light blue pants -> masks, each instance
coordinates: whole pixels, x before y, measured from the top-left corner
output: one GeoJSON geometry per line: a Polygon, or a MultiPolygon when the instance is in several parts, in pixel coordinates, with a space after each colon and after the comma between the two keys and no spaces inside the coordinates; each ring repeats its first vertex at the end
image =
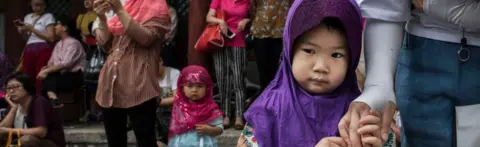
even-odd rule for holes
{"type": "Polygon", "coordinates": [[[402,147],[450,147],[455,145],[455,106],[462,106],[480,103],[480,47],[468,46],[470,53],[470,58],[467,62],[461,63],[457,56],[457,51],[461,44],[439,41],[406,34],[402,49],[401,50],[397,69],[395,86],[397,103],[402,119],[402,147]]]}

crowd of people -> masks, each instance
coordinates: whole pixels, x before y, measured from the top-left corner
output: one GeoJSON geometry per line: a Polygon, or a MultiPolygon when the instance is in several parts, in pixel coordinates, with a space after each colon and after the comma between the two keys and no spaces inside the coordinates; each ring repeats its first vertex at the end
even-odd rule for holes
{"type": "Polygon", "coordinates": [[[8,114],[0,123],[0,137],[16,131],[23,146],[65,146],[62,123],[55,109],[63,106],[59,93],[70,91],[83,85],[86,70],[97,49],[107,55],[98,74],[98,84],[93,87],[96,91],[91,107],[98,105],[101,109],[108,145],[112,147],[125,147],[127,143],[127,131],[133,128],[138,147],[171,146],[218,146],[215,137],[221,135],[228,127],[243,131],[236,144],[240,147],[277,147],[292,146],[339,147],[452,146],[471,147],[476,145],[479,134],[476,130],[480,125],[472,122],[476,118],[479,108],[477,75],[480,58],[476,56],[480,45],[480,22],[475,18],[480,4],[475,0],[212,0],[207,14],[203,20],[210,25],[217,26],[225,40],[223,46],[212,52],[214,75],[210,74],[207,67],[192,64],[180,70],[163,65],[162,50],[170,49],[177,27],[175,9],[164,0],[84,0],[87,12],[74,19],[67,16],[55,16],[45,12],[46,0],[31,0],[32,13],[14,22],[27,44],[22,54],[20,66],[12,73],[13,68],[4,55],[0,53],[0,81],[4,90],[3,94],[10,107],[8,114]],[[245,78],[247,59],[247,48],[254,48],[262,92],[247,106],[245,78]],[[213,99],[216,85],[221,102],[217,104],[213,99]],[[366,72],[362,70],[363,57],[366,62],[366,72]]]}

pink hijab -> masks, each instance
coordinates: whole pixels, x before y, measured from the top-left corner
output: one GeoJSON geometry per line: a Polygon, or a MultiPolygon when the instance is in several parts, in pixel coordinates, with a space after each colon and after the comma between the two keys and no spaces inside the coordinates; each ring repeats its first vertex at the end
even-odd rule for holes
{"type": "MultiPolygon", "coordinates": [[[[168,7],[165,0],[126,0],[124,7],[126,11],[137,23],[142,24],[148,20],[155,17],[159,17],[160,18],[169,16],[168,11],[168,7]]],[[[121,23],[118,17],[118,16],[115,15],[108,23],[108,27],[111,32],[115,35],[122,35],[125,33],[125,29],[121,23]]]]}
{"type": "Polygon", "coordinates": [[[196,124],[208,124],[216,118],[223,115],[217,104],[213,100],[213,83],[209,74],[207,70],[200,66],[189,66],[183,69],[179,77],[177,84],[177,91],[175,94],[173,103],[171,120],[169,130],[169,138],[175,136],[175,135],[184,133],[194,129],[196,124]],[[204,98],[200,100],[193,103],[189,102],[188,98],[184,95],[183,86],[189,83],[200,83],[207,84],[206,94],[204,98]]]}

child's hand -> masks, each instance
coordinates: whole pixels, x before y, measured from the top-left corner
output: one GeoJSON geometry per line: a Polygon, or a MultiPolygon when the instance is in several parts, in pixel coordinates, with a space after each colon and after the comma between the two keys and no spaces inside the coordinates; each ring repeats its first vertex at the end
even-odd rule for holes
{"type": "Polygon", "coordinates": [[[321,139],[319,143],[314,146],[316,147],[347,147],[347,145],[345,141],[340,137],[326,137],[322,139],[321,139]]]}
{"type": "Polygon", "coordinates": [[[376,111],[370,110],[369,114],[361,119],[360,122],[361,126],[358,130],[357,134],[361,135],[362,139],[361,140],[364,147],[381,147],[383,144],[381,138],[381,127],[380,129],[381,123],[381,117],[380,113],[376,111]]]}
{"type": "Polygon", "coordinates": [[[201,135],[213,135],[211,134],[212,126],[205,124],[197,124],[195,129],[198,134],[201,135]]]}

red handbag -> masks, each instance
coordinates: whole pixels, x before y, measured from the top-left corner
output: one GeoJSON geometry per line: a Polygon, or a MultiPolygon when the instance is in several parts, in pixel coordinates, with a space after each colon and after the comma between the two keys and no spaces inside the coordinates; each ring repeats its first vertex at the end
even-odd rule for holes
{"type": "MultiPolygon", "coordinates": [[[[202,34],[199,38],[194,46],[194,47],[197,51],[204,52],[209,52],[214,51],[219,48],[222,48],[224,45],[224,39],[222,34],[219,25],[217,25],[207,24],[207,25],[202,34]]],[[[216,17],[223,20],[224,18],[224,14],[223,10],[220,10],[216,17]]]]}

